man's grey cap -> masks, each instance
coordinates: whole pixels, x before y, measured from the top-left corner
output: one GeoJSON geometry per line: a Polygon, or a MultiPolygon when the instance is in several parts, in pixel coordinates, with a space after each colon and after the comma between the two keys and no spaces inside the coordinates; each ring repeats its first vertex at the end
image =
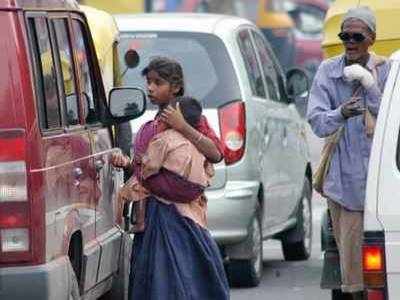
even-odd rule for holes
{"type": "Polygon", "coordinates": [[[367,6],[360,6],[358,7],[349,9],[343,18],[342,24],[346,21],[353,18],[358,19],[365,23],[370,29],[372,32],[376,32],[376,19],[374,14],[372,10],[367,6]]]}

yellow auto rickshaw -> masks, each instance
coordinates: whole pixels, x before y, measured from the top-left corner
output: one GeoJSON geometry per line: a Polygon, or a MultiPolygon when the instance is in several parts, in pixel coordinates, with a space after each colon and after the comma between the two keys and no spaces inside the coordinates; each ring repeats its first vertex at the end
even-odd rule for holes
{"type": "Polygon", "coordinates": [[[87,18],[89,25],[96,52],[102,75],[103,83],[107,97],[111,88],[121,85],[120,78],[120,71],[117,45],[118,47],[119,32],[113,16],[106,12],[95,8],[83,5],[80,5],[80,9],[84,12],[87,18]]]}
{"type": "Polygon", "coordinates": [[[343,16],[349,8],[356,7],[359,5],[365,5],[370,7],[375,13],[377,20],[377,36],[376,41],[372,49],[376,54],[388,56],[396,50],[400,48],[400,26],[398,25],[398,21],[400,14],[400,0],[337,0],[331,4],[331,6],[327,13],[324,28],[324,39],[322,45],[325,57],[331,57],[343,53],[344,50],[341,42],[337,35],[340,31],[340,28],[343,16]]]}
{"type": "Polygon", "coordinates": [[[143,13],[145,10],[145,0],[112,0],[114,1],[106,0],[80,0],[79,2],[80,4],[96,8],[107,12],[111,14],[126,13],[143,13]]]}
{"type": "Polygon", "coordinates": [[[294,64],[294,55],[295,49],[294,30],[295,26],[293,21],[283,6],[284,1],[278,0],[258,0],[257,18],[256,23],[271,45],[279,61],[284,69],[290,69],[294,64]]]}

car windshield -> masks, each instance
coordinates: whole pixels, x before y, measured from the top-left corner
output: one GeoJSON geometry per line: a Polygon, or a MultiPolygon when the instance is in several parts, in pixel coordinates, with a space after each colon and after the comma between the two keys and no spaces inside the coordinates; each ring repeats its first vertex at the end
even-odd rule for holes
{"type": "MultiPolygon", "coordinates": [[[[125,66],[124,57],[127,50],[132,49],[136,51],[139,55],[139,63],[137,67],[127,70],[123,78],[124,85],[135,86],[140,86],[146,90],[145,80],[140,73],[148,64],[151,59],[158,56],[164,56],[175,59],[182,64],[185,80],[185,94],[196,98],[202,102],[204,108],[215,108],[227,102],[233,101],[241,98],[240,91],[235,73],[227,51],[222,41],[214,35],[202,33],[172,32],[126,32],[121,34],[121,38],[119,48],[121,66],[125,66]]],[[[150,108],[156,108],[148,103],[150,108]]]]}

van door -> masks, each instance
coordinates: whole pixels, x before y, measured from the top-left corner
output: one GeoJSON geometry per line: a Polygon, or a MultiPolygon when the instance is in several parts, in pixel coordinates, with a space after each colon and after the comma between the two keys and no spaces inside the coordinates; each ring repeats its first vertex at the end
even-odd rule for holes
{"type": "MultiPolygon", "coordinates": [[[[95,211],[92,200],[90,187],[94,179],[90,161],[91,149],[88,131],[83,127],[77,93],[76,80],[72,50],[69,42],[68,15],[59,14],[27,13],[27,24],[34,74],[34,78],[38,124],[41,134],[39,144],[39,157],[42,157],[41,166],[31,172],[43,173],[44,182],[44,198],[46,213],[46,262],[61,255],[68,255],[69,245],[73,234],[79,234],[85,254],[89,246],[95,239],[95,211]]],[[[90,261],[88,269],[97,270],[96,262],[90,261]]],[[[76,269],[77,277],[80,278],[81,273],[76,269]]],[[[94,258],[96,251],[92,251],[94,258]]]]}
{"type": "Polygon", "coordinates": [[[274,109],[266,112],[265,117],[273,117],[278,125],[275,129],[276,141],[275,150],[277,153],[275,162],[276,166],[275,173],[266,166],[265,174],[266,178],[272,176],[277,178],[277,184],[264,190],[266,195],[270,193],[276,193],[275,201],[272,205],[276,214],[276,222],[280,224],[288,220],[290,214],[293,210],[295,204],[293,192],[293,168],[292,164],[293,160],[293,153],[291,153],[291,145],[289,144],[290,132],[290,125],[292,122],[291,115],[284,95],[280,94],[278,74],[274,66],[273,55],[269,50],[269,46],[266,42],[261,34],[253,29],[252,33],[256,50],[262,71],[262,75],[269,95],[269,101],[273,103],[274,109]]]}
{"type": "Polygon", "coordinates": [[[380,231],[382,226],[384,231],[386,259],[387,284],[389,299],[396,299],[400,293],[400,287],[398,283],[400,279],[400,221],[399,223],[400,211],[399,199],[400,191],[400,92],[400,85],[399,62],[394,60],[386,85],[384,97],[382,100],[375,131],[373,145],[370,160],[367,189],[365,216],[365,230],[372,231],[380,231]]]}
{"type": "Polygon", "coordinates": [[[247,155],[254,157],[254,169],[259,171],[260,177],[264,191],[264,221],[263,228],[264,232],[268,232],[268,229],[277,224],[280,218],[279,197],[281,192],[280,164],[281,142],[280,132],[282,129],[282,123],[279,118],[279,104],[272,100],[265,87],[264,80],[249,28],[239,31],[239,45],[245,64],[250,82],[252,97],[246,106],[246,113],[251,116],[251,120],[247,117],[247,121],[252,123],[255,130],[250,130],[250,123],[247,130],[248,141],[258,141],[258,144],[248,144],[247,150],[255,152],[247,155]]]}
{"type": "Polygon", "coordinates": [[[89,31],[86,25],[78,16],[74,16],[72,20],[72,25],[74,36],[72,43],[76,51],[78,62],[78,69],[80,89],[80,95],[83,105],[83,115],[85,124],[89,134],[92,152],[92,160],[93,172],[96,179],[93,183],[93,191],[92,195],[96,211],[96,226],[95,228],[96,238],[100,245],[101,249],[101,255],[99,265],[97,281],[100,282],[110,276],[112,273],[117,271],[118,265],[118,255],[120,247],[121,237],[121,231],[116,225],[115,210],[114,205],[116,202],[116,187],[122,183],[122,174],[116,172],[109,162],[110,154],[118,149],[113,148],[111,130],[100,123],[100,102],[104,100],[104,91],[101,84],[102,80],[99,72],[95,72],[95,53],[89,42],[89,31]],[[120,181],[115,181],[118,177],[120,181]]]}

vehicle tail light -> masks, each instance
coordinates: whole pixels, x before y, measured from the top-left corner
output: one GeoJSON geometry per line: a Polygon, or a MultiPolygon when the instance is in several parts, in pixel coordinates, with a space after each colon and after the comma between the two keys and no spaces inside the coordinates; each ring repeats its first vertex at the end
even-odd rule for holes
{"type": "Polygon", "coordinates": [[[18,228],[16,229],[2,229],[1,232],[1,246],[2,252],[21,252],[21,251],[25,252],[29,250],[29,232],[27,228],[18,228]]]}
{"type": "Polygon", "coordinates": [[[383,290],[374,290],[368,289],[366,292],[367,296],[366,300],[386,300],[385,295],[383,290]]]}
{"type": "Polygon", "coordinates": [[[366,293],[366,300],[383,300],[387,299],[385,295],[386,295],[386,270],[385,261],[384,238],[382,233],[365,233],[364,242],[362,251],[363,267],[364,282],[366,293]]]}
{"type": "MultiPolygon", "coordinates": [[[[13,130],[1,130],[0,133],[0,246],[1,260],[5,259],[6,254],[13,254],[23,252],[28,252],[30,248],[30,221],[27,185],[26,150],[25,130],[15,129],[13,130]]],[[[14,260],[18,259],[14,254],[12,256],[14,260]]]]}
{"type": "Polygon", "coordinates": [[[234,101],[236,102],[231,102],[219,108],[218,115],[219,113],[219,122],[221,134],[221,138],[224,146],[224,153],[225,163],[228,165],[232,164],[240,160],[243,156],[245,150],[246,136],[245,104],[241,101],[234,101]]]}

